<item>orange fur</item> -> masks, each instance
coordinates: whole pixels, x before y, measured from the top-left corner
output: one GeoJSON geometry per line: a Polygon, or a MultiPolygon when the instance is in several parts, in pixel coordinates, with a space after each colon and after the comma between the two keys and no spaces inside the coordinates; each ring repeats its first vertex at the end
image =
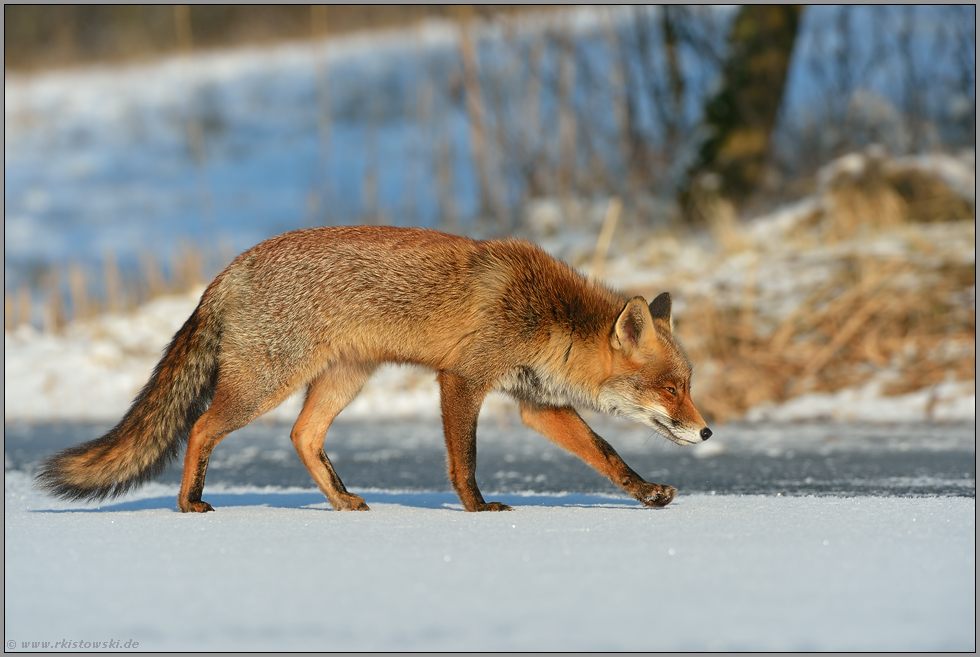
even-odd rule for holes
{"type": "Polygon", "coordinates": [[[58,453],[43,465],[37,481],[54,493],[68,498],[101,498],[123,492],[158,472],[186,440],[188,444],[178,505],[183,512],[212,510],[201,498],[208,459],[220,440],[281,403],[296,390],[307,388],[306,402],[291,435],[299,456],[326,497],[336,509],[368,509],[362,498],[347,492],[322,448],[324,436],[335,416],[355,397],[378,364],[387,362],[420,364],[438,371],[450,480],[466,510],[501,510],[505,505],[485,502],[475,482],[476,424],[484,396],[496,388],[520,401],[524,423],[580,457],[646,505],[661,506],[672,500],[675,489],[645,482],[571,408],[577,406],[626,416],[647,424],[681,445],[699,442],[712,435],[690,399],[690,365],[672,334],[670,297],[664,293],[648,305],[641,297],[628,298],[584,277],[528,242],[513,240],[481,242],[429,230],[382,227],[336,227],[296,231],[270,239],[240,255],[206,290],[197,309],[172,342],[151,378],[119,425],[102,438],[58,453]]]}

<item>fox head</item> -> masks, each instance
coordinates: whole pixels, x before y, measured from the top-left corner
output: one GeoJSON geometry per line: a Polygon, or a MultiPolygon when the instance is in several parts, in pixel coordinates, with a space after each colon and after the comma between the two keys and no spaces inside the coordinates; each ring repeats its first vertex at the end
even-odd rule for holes
{"type": "Polygon", "coordinates": [[[664,292],[648,305],[640,296],[630,299],[616,320],[609,339],[612,352],[612,374],[603,382],[600,394],[602,406],[614,413],[640,422],[654,429],[675,443],[689,445],[707,440],[712,433],[693,404],[690,392],[691,364],[674,338],[670,294],[664,292]]]}

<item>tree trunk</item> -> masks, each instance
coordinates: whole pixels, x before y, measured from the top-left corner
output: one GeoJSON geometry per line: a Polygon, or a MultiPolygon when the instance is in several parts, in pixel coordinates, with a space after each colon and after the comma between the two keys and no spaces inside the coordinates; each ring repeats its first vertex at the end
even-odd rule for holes
{"type": "Polygon", "coordinates": [[[707,129],[707,135],[688,174],[685,189],[681,190],[681,201],[690,220],[697,221],[705,218],[699,209],[698,196],[705,194],[718,194],[738,204],[744,202],[757,188],[761,180],[769,147],[770,135],[776,122],[802,10],[799,5],[747,5],[740,8],[733,24],[721,88],[706,104],[703,124],[707,129]]]}

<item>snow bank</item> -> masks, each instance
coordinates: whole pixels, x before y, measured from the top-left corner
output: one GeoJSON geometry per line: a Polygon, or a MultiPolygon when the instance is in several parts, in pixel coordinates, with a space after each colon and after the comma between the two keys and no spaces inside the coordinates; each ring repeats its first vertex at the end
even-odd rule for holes
{"type": "MultiPolygon", "coordinates": [[[[47,421],[62,420],[104,422],[118,420],[147,380],[165,345],[194,309],[201,290],[187,295],[159,298],[129,315],[109,315],[71,325],[64,335],[43,334],[25,325],[5,334],[5,380],[4,401],[5,421],[47,421]]],[[[807,393],[778,405],[764,404],[748,411],[747,421],[790,422],[808,420],[830,420],[872,422],[958,422],[975,420],[975,382],[947,382],[905,395],[885,396],[881,391],[886,378],[878,377],[861,387],[844,389],[833,393],[807,393]]],[[[439,393],[433,373],[420,368],[388,366],[380,369],[340,417],[360,420],[406,418],[433,419],[440,415],[439,393]]],[[[269,420],[291,422],[298,416],[303,397],[299,393],[266,416],[269,420]]],[[[513,405],[506,397],[494,395],[487,400],[483,413],[498,414],[508,411],[513,405]]]]}
{"type": "Polygon", "coordinates": [[[781,404],[763,404],[749,410],[745,418],[748,422],[793,422],[805,420],[823,420],[898,423],[921,422],[929,418],[941,422],[963,422],[975,420],[975,382],[945,382],[908,394],[889,396],[882,395],[883,378],[877,378],[860,387],[847,388],[831,393],[810,393],[801,395],[781,404]]]}
{"type": "Polygon", "coordinates": [[[518,509],[498,514],[464,514],[452,493],[361,492],[372,506],[371,513],[332,513],[317,490],[212,489],[208,498],[219,510],[206,516],[174,512],[175,488],[154,484],[120,502],[87,509],[42,498],[23,473],[7,472],[5,482],[5,639],[10,653],[33,641],[138,641],[140,650],[910,650],[975,650],[975,500],[964,498],[815,498],[687,496],[663,510],[641,508],[631,501],[586,495],[502,497],[518,509]]]}

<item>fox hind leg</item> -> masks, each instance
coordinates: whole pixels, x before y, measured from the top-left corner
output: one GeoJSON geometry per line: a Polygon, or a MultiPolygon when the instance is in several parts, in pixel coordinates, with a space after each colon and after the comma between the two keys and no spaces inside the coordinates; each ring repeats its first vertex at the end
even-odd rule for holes
{"type": "Polygon", "coordinates": [[[245,426],[261,415],[277,406],[288,397],[295,388],[270,376],[263,376],[264,372],[250,371],[239,368],[225,370],[220,373],[214,397],[208,410],[196,421],[189,436],[177,508],[183,512],[201,512],[214,511],[211,505],[201,500],[210,455],[219,442],[232,432],[245,426]]]}
{"type": "Polygon", "coordinates": [[[676,488],[647,482],[628,466],[609,443],[596,434],[581,418],[574,409],[542,406],[527,402],[520,402],[521,418],[525,425],[537,431],[554,443],[574,454],[622,488],[645,506],[662,507],[670,503],[676,494],[676,488]]]}
{"type": "Polygon", "coordinates": [[[195,423],[190,433],[184,464],[180,491],[178,497],[178,507],[181,512],[204,512],[213,511],[213,506],[201,500],[210,455],[217,444],[233,431],[251,422],[252,417],[243,418],[240,414],[235,412],[236,404],[230,399],[231,395],[219,386],[210,407],[195,423]]]}
{"type": "Polygon", "coordinates": [[[374,370],[374,366],[348,365],[338,365],[325,370],[310,383],[302,411],[291,432],[291,439],[303,464],[335,510],[370,510],[362,497],[348,492],[323,449],[325,435],[336,416],[354,399],[374,370]]]}

